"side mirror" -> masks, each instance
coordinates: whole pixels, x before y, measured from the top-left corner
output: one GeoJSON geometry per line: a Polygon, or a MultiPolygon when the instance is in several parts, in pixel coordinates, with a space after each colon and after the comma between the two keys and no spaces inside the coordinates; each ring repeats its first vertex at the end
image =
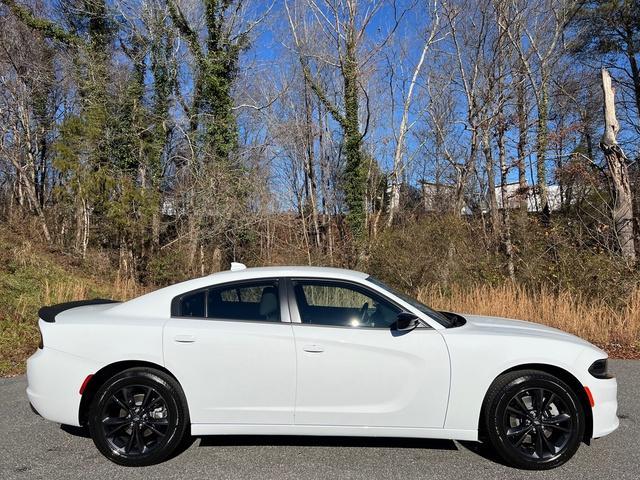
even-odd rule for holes
{"type": "Polygon", "coordinates": [[[396,322],[396,330],[401,331],[409,331],[415,329],[419,324],[419,318],[415,314],[407,312],[400,312],[397,317],[396,322]]]}

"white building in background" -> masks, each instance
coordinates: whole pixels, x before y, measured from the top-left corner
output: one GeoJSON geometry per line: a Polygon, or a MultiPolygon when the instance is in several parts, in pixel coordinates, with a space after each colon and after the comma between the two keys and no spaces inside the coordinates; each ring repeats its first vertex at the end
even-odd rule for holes
{"type": "MultiPolygon", "coordinates": [[[[519,191],[520,187],[518,182],[505,184],[505,202],[508,208],[514,209],[519,207],[520,198],[519,191]]],[[[560,186],[556,185],[547,185],[547,191],[548,207],[550,211],[557,211],[562,207],[560,186]]],[[[526,195],[527,203],[527,211],[532,212],[542,211],[543,206],[540,201],[540,197],[536,189],[527,186],[527,191],[526,195]]],[[[495,192],[498,208],[503,208],[503,202],[501,186],[495,186],[495,192]]]]}
{"type": "MultiPolygon", "coordinates": [[[[455,193],[455,189],[454,185],[432,183],[427,181],[420,181],[423,207],[426,212],[434,212],[446,210],[450,207],[454,199],[455,193]]],[[[515,182],[505,185],[505,203],[507,208],[514,209],[519,208],[521,197],[519,183],[515,182]]],[[[550,211],[556,211],[560,209],[562,205],[560,187],[557,185],[547,185],[548,206],[550,211]]],[[[527,203],[527,210],[530,212],[537,212],[542,211],[542,206],[539,195],[534,188],[527,186],[525,195],[527,203]]],[[[499,209],[503,209],[503,202],[501,186],[495,186],[495,193],[496,201],[499,209]]],[[[469,204],[462,207],[461,215],[470,215],[474,212],[469,204]]],[[[484,206],[481,211],[485,213],[489,210],[484,206]]]]}

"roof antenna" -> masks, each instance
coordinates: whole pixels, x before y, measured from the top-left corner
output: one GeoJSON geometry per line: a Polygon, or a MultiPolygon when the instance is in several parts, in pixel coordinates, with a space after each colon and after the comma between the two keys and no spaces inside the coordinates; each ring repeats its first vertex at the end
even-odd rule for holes
{"type": "Polygon", "coordinates": [[[243,270],[247,268],[243,263],[235,262],[231,262],[230,271],[238,271],[243,270]]]}

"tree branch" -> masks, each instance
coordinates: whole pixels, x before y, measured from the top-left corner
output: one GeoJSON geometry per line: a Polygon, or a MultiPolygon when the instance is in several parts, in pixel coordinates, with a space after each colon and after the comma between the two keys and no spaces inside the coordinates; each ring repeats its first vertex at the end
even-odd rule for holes
{"type": "Polygon", "coordinates": [[[173,0],[167,0],[168,10],[174,24],[180,33],[185,39],[189,45],[189,47],[197,62],[201,64],[204,59],[204,57],[197,33],[190,27],[184,15],[181,10],[173,0]]]}
{"type": "Polygon", "coordinates": [[[36,17],[28,7],[19,4],[12,0],[0,0],[0,3],[6,5],[11,12],[21,21],[29,27],[40,32],[47,37],[58,41],[66,45],[73,46],[84,45],[83,39],[76,35],[66,31],[54,22],[36,17]]]}

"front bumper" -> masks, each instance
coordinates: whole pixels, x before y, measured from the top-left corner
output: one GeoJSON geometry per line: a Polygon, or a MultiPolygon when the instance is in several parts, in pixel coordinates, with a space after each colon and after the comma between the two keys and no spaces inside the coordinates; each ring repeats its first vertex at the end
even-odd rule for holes
{"type": "Polygon", "coordinates": [[[593,427],[592,438],[598,438],[606,435],[617,429],[619,425],[619,420],[617,416],[617,380],[614,378],[601,380],[595,379],[590,380],[587,386],[591,391],[594,402],[592,409],[593,419],[593,427]]]}

